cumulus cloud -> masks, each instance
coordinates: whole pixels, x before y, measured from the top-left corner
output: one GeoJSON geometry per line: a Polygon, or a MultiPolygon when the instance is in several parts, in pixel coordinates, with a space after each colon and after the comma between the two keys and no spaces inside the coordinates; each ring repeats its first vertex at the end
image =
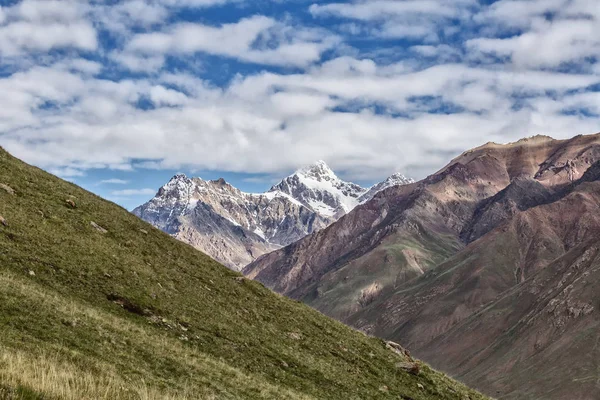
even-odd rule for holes
{"type": "MultiPolygon", "coordinates": [[[[373,1],[360,0],[349,3],[312,4],[309,10],[314,17],[325,17],[332,16],[348,18],[364,23],[371,27],[368,31],[377,36],[397,38],[422,38],[428,41],[438,41],[440,32],[440,23],[445,20],[456,19],[466,19],[470,14],[470,9],[476,5],[477,1],[469,0],[380,0],[373,1]]],[[[356,30],[361,34],[364,30],[356,30]]]]}
{"type": "Polygon", "coordinates": [[[11,7],[2,8],[0,12],[0,56],[5,57],[17,56],[26,52],[45,52],[59,48],[74,48],[84,50],[95,50],[98,46],[96,32],[91,22],[85,19],[86,9],[80,2],[72,1],[53,1],[25,0],[11,7]]]}
{"type": "Polygon", "coordinates": [[[112,196],[122,197],[135,196],[141,196],[146,195],[148,196],[153,195],[157,192],[155,191],[157,190],[149,188],[146,188],[142,189],[128,189],[113,191],[111,193],[112,196]]]}
{"type": "Polygon", "coordinates": [[[151,55],[205,53],[229,57],[258,64],[304,66],[319,60],[321,53],[336,44],[338,40],[336,36],[330,34],[318,35],[310,29],[299,28],[295,29],[266,16],[254,16],[232,23],[214,26],[192,23],[177,24],[163,31],[139,34],[133,37],[126,46],[125,53],[116,56],[116,60],[122,60],[124,64],[138,70],[140,69],[133,60],[137,57],[147,57],[151,55]]]}
{"type": "Polygon", "coordinates": [[[485,140],[508,141],[541,132],[563,136],[592,131],[599,120],[565,112],[574,107],[593,104],[595,98],[572,94],[600,81],[597,76],[537,71],[496,71],[453,64],[402,72],[392,66],[380,67],[371,62],[343,57],[301,74],[286,75],[267,73],[241,78],[224,90],[203,87],[192,77],[163,76],[157,80],[177,82],[177,86],[170,88],[143,80],[114,82],[97,79],[82,80],[75,72],[56,71],[51,67],[34,69],[13,80],[13,86],[20,86],[30,106],[52,100],[63,105],[59,113],[32,112],[33,123],[3,137],[4,146],[18,154],[25,153],[38,164],[53,167],[89,168],[94,167],[133,168],[132,159],[150,160],[154,168],[176,169],[182,166],[243,172],[279,172],[322,158],[360,178],[368,178],[392,169],[409,168],[420,175],[433,163],[443,164],[445,153],[427,155],[427,167],[423,167],[424,155],[433,148],[456,152],[485,140]],[[553,108],[542,102],[547,91],[554,91],[556,98],[553,108]],[[134,105],[143,97],[156,107],[141,110],[134,105]],[[446,113],[435,109],[450,105],[461,108],[462,112],[446,113]],[[384,114],[373,107],[377,103],[388,110],[384,114]]]}
{"type": "Polygon", "coordinates": [[[493,36],[507,28],[517,28],[523,32],[505,37],[484,37],[471,39],[466,44],[470,50],[510,58],[516,66],[525,68],[534,67],[557,67],[571,63],[582,64],[589,67],[600,55],[600,37],[597,33],[600,28],[600,9],[596,2],[584,0],[536,0],[532,1],[514,0],[501,0],[475,16],[475,20],[485,25],[493,36]]]}
{"type": "Polygon", "coordinates": [[[100,184],[120,185],[124,185],[130,183],[128,182],[130,181],[116,178],[110,178],[112,179],[108,179],[100,181],[100,184]]]}
{"type": "MultiPolygon", "coordinates": [[[[574,0],[500,0],[487,7],[475,1],[399,0],[358,1],[309,6],[310,20],[253,13],[225,22],[188,22],[176,19],[176,8],[220,6],[226,1],[176,0],[135,0],[108,7],[104,2],[66,2],[63,9],[50,0],[41,5],[30,0],[0,10],[0,33],[19,24],[31,25],[31,30],[0,37],[0,56],[16,59],[0,78],[0,143],[18,156],[66,177],[82,176],[87,169],[202,169],[275,175],[322,158],[350,179],[377,179],[400,170],[419,178],[442,166],[454,154],[487,141],[505,142],[540,133],[561,138],[600,130],[600,74],[596,28],[599,15],[590,2],[574,0]],[[53,24],[67,29],[88,24],[94,35],[60,39],[60,28],[46,38],[41,32],[53,24]],[[383,41],[382,37],[409,38],[409,42],[383,41]],[[456,21],[467,24],[466,31],[456,32],[456,21]],[[40,56],[52,49],[66,50],[56,55],[40,56]],[[336,34],[323,26],[332,21],[336,34]],[[358,33],[368,39],[356,43],[358,33]]],[[[111,192],[116,197],[155,194],[152,189],[128,189],[111,192]]],[[[104,184],[126,184],[108,179],[104,184]]]]}

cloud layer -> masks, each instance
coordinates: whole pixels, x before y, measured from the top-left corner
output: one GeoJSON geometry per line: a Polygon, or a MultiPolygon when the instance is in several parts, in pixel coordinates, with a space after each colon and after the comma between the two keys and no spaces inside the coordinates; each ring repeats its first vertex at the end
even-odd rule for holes
{"type": "MultiPolygon", "coordinates": [[[[442,166],[455,153],[488,141],[504,142],[539,133],[560,137],[600,131],[600,66],[600,12],[595,2],[579,0],[497,1],[487,7],[471,0],[384,0],[283,6],[220,0],[135,0],[112,6],[99,2],[26,0],[0,10],[0,143],[21,158],[66,176],[77,176],[92,168],[131,170],[142,168],[196,168],[237,172],[280,173],[323,158],[350,179],[378,179],[398,169],[419,178],[442,166]]],[[[116,196],[140,194],[127,189],[112,193],[116,196]]]]}

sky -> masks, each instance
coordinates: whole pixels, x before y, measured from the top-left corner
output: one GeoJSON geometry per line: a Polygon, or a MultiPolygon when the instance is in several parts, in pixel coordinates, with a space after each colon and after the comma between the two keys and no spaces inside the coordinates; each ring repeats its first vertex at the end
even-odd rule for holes
{"type": "Polygon", "coordinates": [[[503,143],[538,134],[563,138],[600,131],[600,8],[597,0],[356,0],[352,1],[258,0],[59,0],[0,0],[0,144],[14,155],[130,209],[148,200],[177,171],[211,180],[222,177],[244,191],[259,192],[296,169],[323,158],[342,178],[368,186],[398,171],[417,180],[433,173],[461,152],[489,141],[503,143]]]}

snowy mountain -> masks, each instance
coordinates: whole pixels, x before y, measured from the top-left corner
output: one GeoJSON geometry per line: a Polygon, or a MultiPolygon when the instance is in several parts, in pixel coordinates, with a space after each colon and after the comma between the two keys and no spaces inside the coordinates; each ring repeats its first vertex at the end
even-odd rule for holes
{"type": "Polygon", "coordinates": [[[324,161],[317,161],[315,164],[299,170],[295,173],[271,188],[269,192],[278,191],[287,194],[315,212],[321,215],[337,219],[350,211],[360,203],[359,200],[360,196],[365,193],[365,189],[353,183],[346,182],[338,178],[335,174],[324,161]]]}
{"type": "Polygon", "coordinates": [[[413,179],[405,177],[405,176],[399,173],[395,173],[382,182],[379,183],[373,186],[358,198],[359,203],[364,203],[371,199],[378,193],[390,187],[414,183],[413,179]]]}
{"type": "Polygon", "coordinates": [[[156,196],[145,204],[136,208],[133,213],[173,236],[194,246],[232,269],[239,270],[261,255],[292,243],[313,232],[325,228],[358,205],[371,199],[377,192],[393,185],[409,183],[402,175],[396,174],[369,189],[365,189],[356,184],[343,181],[321,160],[313,165],[301,169],[284,179],[265,193],[258,194],[244,193],[223,180],[206,181],[200,178],[190,178],[182,174],[177,174],[157,192],[156,196]]]}

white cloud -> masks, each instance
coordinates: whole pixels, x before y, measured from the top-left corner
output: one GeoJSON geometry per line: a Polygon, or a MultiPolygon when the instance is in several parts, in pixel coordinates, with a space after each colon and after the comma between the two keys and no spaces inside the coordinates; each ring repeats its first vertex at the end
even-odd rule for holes
{"type": "Polygon", "coordinates": [[[60,177],[65,178],[71,178],[85,176],[85,174],[82,170],[74,168],[68,167],[56,167],[58,168],[53,168],[49,170],[49,172],[60,177]]]}
{"type": "Polygon", "coordinates": [[[457,6],[473,4],[473,1],[407,0],[403,1],[385,0],[378,0],[374,1],[362,1],[351,3],[332,3],[324,5],[312,4],[308,10],[314,15],[335,15],[355,19],[368,21],[373,20],[387,19],[391,16],[404,16],[410,14],[433,15],[437,15],[445,17],[455,17],[460,15],[462,10],[457,6]]]}
{"type": "Polygon", "coordinates": [[[138,196],[142,196],[153,195],[157,192],[155,191],[157,190],[149,188],[146,188],[142,189],[128,189],[113,191],[112,190],[111,195],[119,197],[138,196]]]}
{"type": "MultiPolygon", "coordinates": [[[[470,15],[470,9],[476,6],[478,2],[471,0],[368,0],[360,0],[346,3],[331,3],[323,5],[314,4],[309,7],[310,13],[316,17],[332,16],[346,18],[362,22],[369,26],[368,31],[371,35],[392,38],[402,38],[417,39],[421,38],[429,42],[434,42],[438,41],[442,21],[449,19],[467,19],[470,15]]],[[[363,33],[364,30],[354,25],[352,29],[357,33],[363,33]]]]}
{"type": "Polygon", "coordinates": [[[213,88],[195,77],[175,74],[163,74],[153,84],[145,79],[115,82],[89,77],[83,80],[77,72],[38,67],[0,81],[15,97],[23,99],[18,109],[30,109],[28,123],[0,118],[8,127],[20,126],[20,130],[4,134],[1,141],[9,151],[47,168],[71,167],[81,170],[94,167],[132,168],[132,160],[154,160],[136,166],[177,169],[181,167],[267,173],[285,171],[321,158],[359,178],[379,177],[394,170],[407,170],[418,177],[447,160],[447,152],[457,152],[489,140],[508,141],[541,132],[561,137],[594,131],[600,122],[599,118],[563,112],[586,104],[590,110],[597,97],[573,93],[600,81],[598,76],[534,71],[498,71],[453,64],[413,71],[400,65],[381,67],[371,61],[342,57],[300,74],[285,75],[266,73],[240,78],[227,89],[213,88]],[[465,108],[463,112],[444,115],[431,110],[446,103],[465,108]],[[54,112],[36,111],[36,107],[49,99],[64,105],[54,112]],[[146,110],[136,108],[135,103],[142,97],[150,99],[158,108],[146,110]],[[380,104],[391,114],[398,113],[406,115],[403,119],[376,112],[372,104],[380,104]],[[546,90],[556,93],[555,104],[544,103],[546,90]],[[436,101],[414,101],[420,96],[436,97],[436,101]],[[516,99],[524,106],[515,110],[516,99]]]}
{"type": "Polygon", "coordinates": [[[187,103],[188,99],[186,95],[176,90],[168,89],[163,86],[158,85],[154,86],[150,89],[149,96],[151,100],[155,105],[160,106],[174,106],[183,105],[187,103]]]}
{"type": "MultiPolygon", "coordinates": [[[[134,0],[106,8],[104,3],[68,2],[27,3],[34,8],[0,8],[0,53],[14,58],[0,82],[0,143],[17,156],[64,176],[81,176],[89,168],[131,169],[136,168],[209,169],[277,175],[322,157],[351,179],[380,178],[399,169],[419,178],[446,163],[450,155],[490,140],[504,142],[539,133],[563,137],[598,131],[600,124],[599,96],[600,72],[597,61],[597,14],[586,0],[499,1],[488,7],[473,1],[360,1],[311,6],[314,24],[333,20],[345,34],[366,36],[366,47],[351,49],[341,37],[323,28],[305,27],[289,16],[282,20],[258,15],[223,24],[171,22],[177,7],[209,7],[226,1],[162,0],[134,0]],[[228,70],[230,59],[256,64],[235,74],[228,70]],[[115,43],[108,49],[96,36],[106,30],[115,43]],[[410,45],[384,40],[381,36],[410,38],[410,45]],[[79,38],[71,28],[86,25],[92,30],[79,38]],[[223,74],[209,72],[211,59],[216,57],[223,74]],[[456,31],[456,20],[467,25],[467,33],[456,31]],[[56,56],[44,54],[59,47],[68,50],[56,56]],[[234,74],[231,83],[216,85],[234,74]],[[577,70],[563,67],[574,62],[577,70]],[[29,25],[30,31],[14,28],[29,25]],[[522,12],[510,17],[510,10],[522,12]]],[[[151,189],[128,189],[112,192],[113,196],[153,195],[151,189]]]]}
{"type": "Polygon", "coordinates": [[[26,52],[45,52],[58,48],[75,48],[83,50],[95,50],[97,46],[97,40],[96,31],[91,22],[85,19],[86,8],[85,3],[74,1],[52,1],[25,0],[11,7],[1,9],[0,15],[0,56],[9,57],[17,56],[26,52]]]}
{"type": "Polygon", "coordinates": [[[113,51],[110,55],[110,58],[126,67],[128,69],[135,72],[143,72],[150,73],[160,71],[164,64],[166,58],[162,55],[151,55],[135,53],[130,53],[117,51],[113,51]]]}
{"type": "Polygon", "coordinates": [[[67,22],[80,20],[87,9],[85,3],[74,0],[65,0],[61,1],[55,0],[25,0],[17,3],[14,7],[8,8],[8,13],[17,16],[22,19],[33,22],[43,22],[47,21],[56,22],[67,22]]]}
{"type": "Polygon", "coordinates": [[[157,0],[158,3],[173,7],[193,7],[200,8],[216,6],[221,5],[228,3],[237,2],[242,0],[157,0]]]}
{"type": "Polygon", "coordinates": [[[88,75],[93,76],[99,74],[103,68],[103,64],[98,62],[92,61],[82,58],[73,58],[71,59],[67,59],[59,62],[54,65],[57,69],[63,69],[71,71],[78,72],[84,75],[88,75]]]}
{"type": "Polygon", "coordinates": [[[554,67],[569,62],[580,62],[589,57],[600,57],[600,36],[596,35],[600,27],[600,21],[592,20],[585,20],[574,23],[571,19],[553,22],[539,21],[533,25],[532,30],[517,36],[499,39],[495,38],[477,38],[467,42],[467,46],[472,50],[503,56],[511,57],[514,64],[520,67],[554,67]]]}
{"type": "Polygon", "coordinates": [[[120,185],[128,184],[129,182],[130,181],[116,178],[110,178],[112,179],[108,179],[100,181],[101,184],[105,184],[120,185]]]}
{"type": "Polygon", "coordinates": [[[168,54],[190,54],[201,52],[234,58],[249,62],[261,64],[290,66],[305,66],[319,60],[321,53],[338,42],[338,38],[331,35],[318,35],[310,30],[299,28],[293,28],[277,22],[273,19],[262,16],[253,16],[234,23],[226,24],[216,27],[199,24],[185,23],[176,25],[166,31],[138,34],[126,46],[126,55],[117,56],[117,60],[125,56],[124,63],[137,67],[129,59],[140,55],[153,56],[168,54]],[[265,44],[274,39],[277,43],[275,47],[270,47],[265,44]]]}
{"type": "Polygon", "coordinates": [[[7,56],[14,56],[20,54],[25,51],[48,51],[55,48],[61,48],[72,47],[84,50],[95,50],[97,46],[96,33],[92,25],[87,23],[77,23],[65,24],[53,23],[41,25],[27,22],[14,22],[0,28],[0,55],[7,56]]]}
{"type": "Polygon", "coordinates": [[[470,50],[510,58],[515,66],[522,68],[555,67],[570,63],[575,63],[585,66],[593,59],[600,57],[600,37],[597,33],[600,29],[600,9],[596,1],[580,0],[501,0],[475,16],[475,20],[486,26],[492,37],[475,38],[467,42],[467,46],[470,50]],[[525,32],[502,38],[494,37],[505,28],[519,28],[525,32]]]}
{"type": "Polygon", "coordinates": [[[242,0],[128,0],[120,2],[107,2],[110,4],[96,3],[91,7],[90,12],[95,20],[106,29],[119,36],[129,36],[133,30],[146,29],[167,24],[171,15],[180,9],[185,8],[195,9],[212,7],[224,5],[228,3],[233,3],[242,2],[242,0]]]}

